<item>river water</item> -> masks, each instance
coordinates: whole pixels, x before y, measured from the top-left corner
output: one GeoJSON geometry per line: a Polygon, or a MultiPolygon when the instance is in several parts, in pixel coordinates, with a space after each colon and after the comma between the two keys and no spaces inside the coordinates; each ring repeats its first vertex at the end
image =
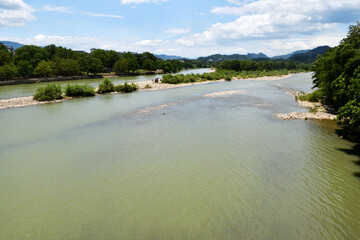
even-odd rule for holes
{"type": "Polygon", "coordinates": [[[352,144],[339,138],[334,132],[336,125],[329,121],[280,120],[273,117],[274,112],[307,111],[298,107],[292,96],[284,94],[281,89],[286,87],[309,92],[311,85],[311,74],[297,74],[290,78],[276,81],[244,81],[218,82],[174,89],[99,96],[57,103],[0,111],[0,239],[32,239],[51,240],[76,239],[80,240],[105,239],[283,239],[295,240],[300,239],[360,239],[360,200],[359,157],[350,154],[352,144]]]}
{"type": "MultiPolygon", "coordinates": [[[[0,86],[0,99],[4,99],[20,97],[32,96],[36,92],[37,88],[45,86],[52,83],[46,82],[40,82],[42,83],[32,84],[11,85],[5,86],[0,86]]],[[[162,78],[162,75],[143,75],[139,76],[119,77],[109,78],[115,85],[122,84],[126,82],[130,83],[133,82],[139,82],[153,80],[156,78],[162,78]]],[[[58,84],[64,89],[67,84],[87,84],[93,87],[98,87],[98,84],[104,79],[86,79],[82,80],[75,80],[55,82],[58,84]]],[[[197,73],[201,74],[209,71],[211,69],[205,68],[201,69],[184,70],[177,74],[189,74],[193,73],[197,74],[197,73]]]]}

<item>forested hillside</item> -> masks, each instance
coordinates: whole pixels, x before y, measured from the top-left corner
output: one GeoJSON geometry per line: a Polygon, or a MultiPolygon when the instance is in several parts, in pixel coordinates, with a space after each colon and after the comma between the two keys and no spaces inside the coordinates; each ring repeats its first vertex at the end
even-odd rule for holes
{"type": "Polygon", "coordinates": [[[323,95],[323,101],[333,106],[336,111],[338,111],[338,122],[343,128],[346,134],[356,141],[360,143],[360,23],[349,27],[349,31],[346,38],[344,38],[338,46],[327,51],[323,56],[318,58],[313,67],[314,74],[313,78],[314,86],[320,89],[323,95]]]}

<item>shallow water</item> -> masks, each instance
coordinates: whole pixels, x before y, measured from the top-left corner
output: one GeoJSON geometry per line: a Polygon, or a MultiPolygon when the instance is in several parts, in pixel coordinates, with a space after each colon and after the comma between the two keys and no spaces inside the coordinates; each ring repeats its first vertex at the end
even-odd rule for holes
{"type": "Polygon", "coordinates": [[[360,179],[353,175],[360,171],[360,166],[355,164],[359,157],[346,154],[353,144],[339,138],[334,132],[336,125],[328,121],[283,121],[272,116],[276,112],[307,111],[298,107],[292,96],[284,94],[277,86],[306,91],[311,87],[311,74],[297,74],[290,78],[277,81],[242,81],[220,82],[166,90],[102,96],[86,99],[0,111],[0,184],[0,239],[188,239],[358,239],[360,235],[360,179]]]}
{"type": "MultiPolygon", "coordinates": [[[[33,96],[39,87],[43,87],[49,84],[55,83],[60,85],[64,89],[67,84],[87,84],[93,87],[98,87],[98,84],[104,79],[84,79],[80,80],[75,80],[55,82],[42,82],[34,84],[26,84],[16,85],[0,86],[0,99],[3,99],[19,97],[33,96]]],[[[146,75],[123,77],[115,77],[109,79],[116,85],[120,84],[124,84],[126,82],[130,83],[133,82],[139,82],[153,80],[156,78],[162,78],[162,75],[146,75]]],[[[198,74],[196,73],[202,74],[211,70],[208,68],[202,68],[204,69],[199,69],[185,70],[178,73],[179,74],[192,74],[190,73],[198,74]]]]}

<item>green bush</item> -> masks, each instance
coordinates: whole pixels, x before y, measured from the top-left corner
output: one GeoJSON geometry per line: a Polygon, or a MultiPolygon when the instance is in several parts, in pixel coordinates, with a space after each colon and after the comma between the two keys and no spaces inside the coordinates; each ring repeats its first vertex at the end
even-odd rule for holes
{"type": "Polygon", "coordinates": [[[233,79],[229,76],[225,76],[225,81],[231,81],[233,79]]]}
{"type": "Polygon", "coordinates": [[[41,101],[49,101],[62,99],[62,93],[60,85],[51,84],[44,87],[42,87],[38,88],[34,96],[33,97],[34,100],[41,101]]]}
{"type": "MultiPolygon", "coordinates": [[[[188,83],[193,82],[210,81],[224,79],[227,81],[231,81],[233,77],[242,78],[246,79],[247,78],[253,78],[267,76],[277,76],[286,75],[290,73],[287,69],[277,70],[265,70],[259,71],[261,70],[251,71],[243,71],[239,72],[232,70],[225,70],[221,69],[214,72],[201,74],[190,74],[186,75],[180,74],[174,75],[168,74],[164,75],[162,79],[162,83],[177,84],[188,83]]],[[[295,72],[297,71],[290,71],[295,72]]]]}
{"type": "Polygon", "coordinates": [[[76,85],[78,84],[73,85],[67,84],[66,88],[65,89],[65,95],[69,97],[84,97],[95,96],[95,91],[92,87],[85,84],[86,85],[76,85]]]}
{"type": "Polygon", "coordinates": [[[312,93],[301,95],[298,97],[298,100],[303,101],[315,102],[319,102],[321,101],[323,97],[323,92],[322,94],[321,90],[317,90],[312,93]]]}
{"type": "Polygon", "coordinates": [[[115,91],[115,89],[114,85],[110,80],[106,79],[104,79],[102,83],[99,84],[99,87],[97,92],[100,94],[106,93],[110,93],[115,91]]]}
{"type": "Polygon", "coordinates": [[[138,85],[134,84],[135,83],[129,84],[127,82],[123,85],[119,85],[115,86],[115,90],[118,92],[122,92],[127,93],[133,92],[138,90],[138,85]]]}

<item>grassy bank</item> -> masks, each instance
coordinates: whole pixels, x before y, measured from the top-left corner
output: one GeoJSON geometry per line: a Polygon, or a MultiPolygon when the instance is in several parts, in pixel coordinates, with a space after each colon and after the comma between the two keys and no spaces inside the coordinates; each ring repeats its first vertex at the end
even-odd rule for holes
{"type": "Polygon", "coordinates": [[[292,73],[296,73],[303,72],[303,70],[288,70],[284,69],[284,70],[260,71],[243,71],[239,72],[231,70],[217,70],[216,72],[200,74],[191,74],[185,75],[181,74],[175,75],[167,74],[163,76],[162,83],[176,84],[189,83],[206,81],[219,80],[223,79],[229,81],[233,79],[243,79],[256,78],[270,76],[280,76],[287,75],[292,73]]]}

